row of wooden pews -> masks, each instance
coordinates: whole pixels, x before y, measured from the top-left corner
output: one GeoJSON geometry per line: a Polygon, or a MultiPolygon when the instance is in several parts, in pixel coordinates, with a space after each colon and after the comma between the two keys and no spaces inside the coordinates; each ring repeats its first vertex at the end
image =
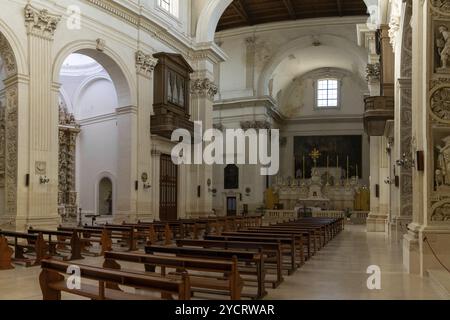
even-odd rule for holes
{"type": "Polygon", "coordinates": [[[19,251],[18,259],[25,252],[36,257],[32,265],[41,265],[40,283],[45,300],[61,300],[61,291],[92,299],[104,300],[147,299],[214,299],[226,297],[232,300],[249,299],[263,299],[267,294],[267,285],[274,289],[282,284],[286,276],[292,275],[338,234],[343,230],[343,219],[308,218],[272,225],[263,225],[261,217],[246,217],[222,218],[212,217],[197,219],[185,219],[176,221],[125,223],[118,225],[110,225],[75,227],[60,227],[55,231],[31,229],[26,233],[15,233],[0,231],[0,253],[0,270],[4,265],[5,257],[19,251]],[[104,258],[102,266],[82,265],[71,261],[100,255],[104,258]],[[83,282],[81,288],[74,288],[67,282],[74,267],[79,269],[83,282]]]}

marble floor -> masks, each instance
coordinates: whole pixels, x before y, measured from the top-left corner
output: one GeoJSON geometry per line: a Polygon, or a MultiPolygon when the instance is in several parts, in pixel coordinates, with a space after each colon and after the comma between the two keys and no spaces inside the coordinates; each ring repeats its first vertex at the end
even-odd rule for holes
{"type": "MultiPolygon", "coordinates": [[[[362,226],[347,226],[345,231],[330,243],[295,274],[289,277],[285,277],[285,282],[277,289],[269,291],[268,299],[331,299],[335,300],[366,299],[439,299],[444,298],[434,286],[429,278],[424,278],[404,273],[402,267],[401,246],[399,242],[387,239],[384,234],[367,234],[362,226]],[[365,272],[370,265],[378,265],[381,269],[381,290],[369,290],[366,285],[369,275],[365,272]]],[[[8,271],[0,271],[0,299],[40,300],[41,296],[38,280],[39,267],[26,269],[18,267],[14,270],[8,271]]],[[[101,265],[102,259],[98,258],[87,258],[82,264],[88,264],[101,265]]],[[[64,298],[72,299],[75,297],[64,295],[64,298]]]]}

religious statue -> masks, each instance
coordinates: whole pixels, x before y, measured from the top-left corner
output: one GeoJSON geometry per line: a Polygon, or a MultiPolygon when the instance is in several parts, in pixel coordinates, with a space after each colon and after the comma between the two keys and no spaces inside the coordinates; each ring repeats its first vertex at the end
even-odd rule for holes
{"type": "Polygon", "coordinates": [[[438,51],[441,61],[441,65],[438,71],[445,72],[449,72],[450,70],[448,67],[448,62],[450,55],[450,34],[448,30],[448,27],[444,25],[440,25],[438,29],[440,34],[440,38],[437,39],[436,44],[437,42],[438,51]]]}
{"type": "Polygon", "coordinates": [[[108,196],[105,200],[106,204],[107,204],[108,210],[107,214],[110,215],[113,213],[112,206],[112,192],[109,192],[108,196]]]}
{"type": "Polygon", "coordinates": [[[437,146],[439,153],[437,164],[437,168],[435,172],[436,180],[436,184],[438,184],[438,188],[441,185],[450,186],[450,135],[441,140],[445,144],[443,147],[437,146]]]}

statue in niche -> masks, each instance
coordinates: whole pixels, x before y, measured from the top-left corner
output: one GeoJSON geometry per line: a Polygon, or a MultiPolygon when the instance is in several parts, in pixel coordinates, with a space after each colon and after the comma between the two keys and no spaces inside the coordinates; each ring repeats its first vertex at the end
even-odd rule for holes
{"type": "Polygon", "coordinates": [[[441,140],[444,144],[444,146],[437,146],[438,151],[439,153],[437,163],[437,168],[435,172],[436,182],[438,189],[444,186],[450,188],[450,135],[441,140]]]}
{"type": "Polygon", "coordinates": [[[450,68],[448,67],[448,63],[450,56],[450,34],[448,30],[448,27],[444,25],[439,25],[438,29],[440,36],[436,41],[439,56],[441,61],[440,66],[437,70],[438,73],[450,73],[450,68]]]}

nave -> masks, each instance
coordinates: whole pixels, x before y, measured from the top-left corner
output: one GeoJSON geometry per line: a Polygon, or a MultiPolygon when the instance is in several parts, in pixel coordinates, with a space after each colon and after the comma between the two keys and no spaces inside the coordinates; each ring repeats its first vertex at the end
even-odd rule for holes
{"type": "MultiPolygon", "coordinates": [[[[401,252],[402,248],[399,242],[388,238],[383,234],[365,232],[364,226],[352,225],[346,225],[344,230],[331,241],[294,273],[289,276],[284,276],[284,281],[275,290],[270,286],[266,286],[267,294],[264,299],[275,300],[325,300],[394,299],[399,300],[422,299],[445,299],[444,295],[433,283],[431,279],[405,273],[402,267],[401,252]],[[381,285],[381,290],[368,290],[366,284],[367,279],[366,268],[370,265],[378,265],[382,270],[381,285]]],[[[27,300],[42,300],[42,294],[38,279],[41,267],[24,268],[16,265],[14,270],[6,270],[0,271],[0,299],[27,300]]],[[[105,261],[102,257],[85,256],[82,264],[101,267],[105,261]]],[[[140,270],[138,265],[126,262],[121,264],[129,270],[140,270]]],[[[80,297],[63,293],[62,300],[80,299],[80,297]]]]}

